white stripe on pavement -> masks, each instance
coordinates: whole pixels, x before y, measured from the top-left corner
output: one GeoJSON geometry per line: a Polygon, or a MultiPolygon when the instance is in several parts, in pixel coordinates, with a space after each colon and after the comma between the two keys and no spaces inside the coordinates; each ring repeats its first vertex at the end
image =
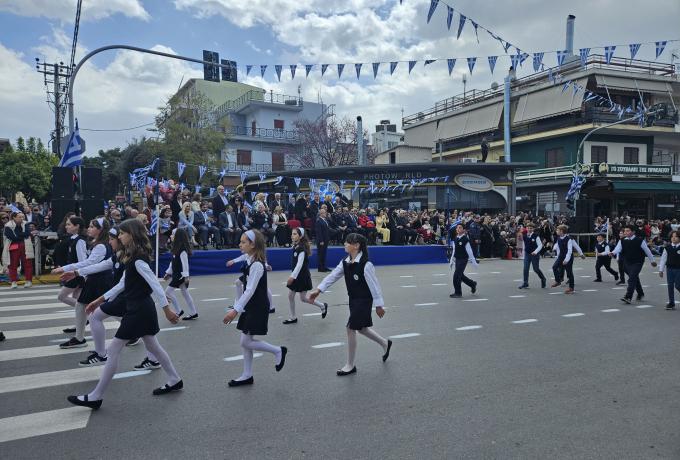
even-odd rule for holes
{"type": "Polygon", "coordinates": [[[605,309],[600,311],[606,313],[613,312],[620,312],[620,309],[614,308],[610,309],[605,309]]]}
{"type": "Polygon", "coordinates": [[[469,302],[476,302],[487,301],[490,299],[484,298],[480,298],[476,299],[466,299],[462,301],[469,302]]]}
{"type": "MultiPolygon", "coordinates": [[[[98,365],[94,367],[87,367],[65,370],[0,378],[0,394],[56,386],[71,384],[89,381],[98,380],[101,374],[102,370],[98,365]]],[[[129,373],[115,374],[114,379],[140,376],[150,373],[152,370],[147,370],[129,373]]]]}
{"type": "Polygon", "coordinates": [[[401,275],[398,277],[403,278],[412,278],[415,276],[413,275],[401,275]]]}
{"type": "Polygon", "coordinates": [[[572,314],[567,314],[561,316],[563,317],[575,317],[584,316],[584,313],[570,313],[572,314]]]}
{"type": "Polygon", "coordinates": [[[225,298],[227,297],[223,298],[218,298],[204,299],[200,299],[200,301],[209,302],[216,301],[229,300],[229,298],[225,298]]]}
{"type": "Polygon", "coordinates": [[[394,339],[407,338],[416,337],[422,335],[419,333],[403,333],[405,334],[400,334],[394,335],[387,337],[390,339],[394,339]]]}
{"type": "MultiPolygon", "coordinates": [[[[230,357],[226,357],[222,360],[226,362],[231,362],[236,361],[243,360],[243,355],[238,355],[230,357]]],[[[263,353],[254,353],[253,356],[255,358],[263,356],[263,353]]]]}
{"type": "Polygon", "coordinates": [[[446,276],[449,274],[443,273],[439,273],[435,274],[432,274],[432,276],[446,276]]]}
{"type": "Polygon", "coordinates": [[[432,283],[432,286],[446,286],[449,284],[445,283],[432,283]]]}
{"type": "Polygon", "coordinates": [[[599,290],[595,289],[587,289],[585,290],[581,291],[583,292],[596,292],[599,290]]]}
{"type": "Polygon", "coordinates": [[[438,303],[434,302],[431,302],[427,303],[422,303],[414,304],[414,306],[431,306],[438,305],[438,303]]]}
{"type": "Polygon", "coordinates": [[[86,427],[90,416],[93,410],[83,407],[71,407],[62,409],[40,412],[0,419],[0,443],[67,431],[82,429],[86,427]]]}
{"type": "MultiPolygon", "coordinates": [[[[60,308],[68,308],[69,306],[65,304],[60,302],[54,303],[23,305],[0,306],[0,312],[14,311],[35,310],[43,309],[60,308]]],[[[71,307],[70,313],[75,310],[71,307]]]]}
{"type": "MultiPolygon", "coordinates": [[[[64,327],[64,326],[41,328],[17,330],[3,331],[7,339],[15,339],[33,337],[56,335],[62,335],[64,327]]],[[[106,321],[104,323],[105,329],[117,329],[120,324],[118,321],[106,321]]],[[[90,330],[89,326],[85,328],[87,332],[90,330]]],[[[60,339],[59,342],[65,341],[67,339],[60,339]]]]}
{"type": "Polygon", "coordinates": [[[509,296],[509,298],[524,298],[527,296],[525,295],[513,295],[509,296]]]}
{"type": "Polygon", "coordinates": [[[42,321],[53,320],[58,319],[73,318],[73,312],[68,313],[55,313],[36,315],[10,316],[0,316],[0,324],[5,324],[25,322],[42,321]]]}
{"type": "Polygon", "coordinates": [[[311,313],[303,314],[304,317],[315,316],[320,316],[323,314],[320,312],[314,312],[316,313],[311,313]]]}
{"type": "MultiPolygon", "coordinates": [[[[20,348],[0,351],[0,362],[22,359],[38,358],[52,356],[79,353],[83,354],[84,356],[89,352],[87,347],[64,349],[59,348],[57,345],[49,345],[47,346],[20,348]]],[[[107,339],[106,343],[107,345],[112,341],[107,339]]],[[[65,338],[62,342],[66,342],[65,338]]]]}
{"type": "MultiPolygon", "coordinates": [[[[167,331],[171,331],[182,330],[187,328],[187,326],[175,326],[177,327],[162,328],[161,327],[160,332],[167,331]]],[[[65,341],[65,339],[64,338],[60,339],[50,340],[51,343],[61,343],[65,341]]],[[[119,323],[118,324],[117,322],[115,327],[109,327],[108,324],[110,323],[105,323],[105,328],[108,329],[116,329],[119,323]]],[[[92,340],[92,336],[85,336],[84,339],[88,340],[92,340]]]]}
{"type": "Polygon", "coordinates": [[[414,288],[418,286],[415,285],[403,285],[399,287],[406,288],[414,288]]]}
{"type": "MultiPolygon", "coordinates": [[[[39,293],[32,292],[32,289],[25,289],[21,290],[17,289],[18,290],[4,290],[0,291],[0,296],[4,296],[11,295],[18,297],[25,295],[34,295],[39,293]]],[[[55,292],[55,296],[62,288],[50,288],[46,289],[44,288],[40,290],[39,294],[51,292],[55,292]]]]}
{"type": "Polygon", "coordinates": [[[329,348],[336,347],[344,345],[344,343],[342,342],[331,342],[329,343],[325,343],[311,346],[313,347],[311,348],[318,349],[329,348]]]}
{"type": "Polygon", "coordinates": [[[478,325],[472,325],[470,326],[466,326],[457,328],[454,330],[460,331],[464,331],[480,329],[484,326],[478,325]]]}
{"type": "Polygon", "coordinates": [[[535,319],[523,319],[525,320],[520,320],[512,321],[513,324],[521,324],[537,322],[539,320],[535,319]]]}
{"type": "Polygon", "coordinates": [[[635,307],[639,309],[654,308],[654,306],[652,305],[639,305],[635,307]]]}
{"type": "MultiPolygon", "coordinates": [[[[46,300],[54,300],[56,297],[56,295],[46,295],[44,296],[39,296],[21,297],[20,300],[23,301],[46,300]]],[[[13,302],[17,300],[18,299],[13,298],[7,299],[2,298],[4,299],[0,299],[0,303],[9,302],[13,302]]]]}

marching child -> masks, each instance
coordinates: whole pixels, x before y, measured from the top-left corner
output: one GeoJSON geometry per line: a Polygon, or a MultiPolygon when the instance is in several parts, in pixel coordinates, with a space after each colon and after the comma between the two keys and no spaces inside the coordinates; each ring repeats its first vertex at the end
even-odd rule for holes
{"type": "MultiPolygon", "coordinates": [[[[242,255],[234,259],[228,261],[226,264],[227,267],[230,267],[239,262],[244,262],[241,268],[242,275],[238,277],[234,283],[235,293],[235,301],[239,299],[243,293],[244,289],[245,273],[245,269],[247,266],[246,262],[247,258],[246,254],[242,254],[242,255]]],[[[270,307],[269,313],[275,313],[276,310],[274,305],[272,291],[267,287],[267,295],[270,307]]],[[[266,254],[264,263],[266,271],[272,271],[272,267],[266,262],[266,254]]]]}
{"type": "Polygon", "coordinates": [[[267,276],[265,268],[265,241],[263,236],[258,230],[248,230],[241,235],[239,248],[246,256],[246,265],[244,271],[244,291],[223,319],[224,324],[229,324],[240,314],[236,329],[241,331],[240,344],[243,350],[244,363],[243,372],[241,376],[228,382],[228,387],[234,387],[253,384],[254,380],[252,371],[253,351],[260,351],[272,353],[275,357],[275,368],[278,373],[284,366],[288,349],[284,346],[274,346],[264,341],[254,339],[254,335],[266,335],[268,331],[269,303],[267,296],[267,276]]]}
{"type": "Polygon", "coordinates": [[[285,324],[293,324],[298,322],[295,309],[295,296],[298,292],[301,301],[306,303],[315,305],[320,308],[322,319],[326,317],[328,309],[328,304],[310,300],[307,294],[313,287],[309,269],[308,258],[311,253],[310,243],[303,228],[299,227],[292,230],[291,237],[293,244],[292,272],[287,280],[287,284],[289,291],[289,299],[290,317],[282,322],[285,324]]]}
{"type": "Polygon", "coordinates": [[[601,269],[603,267],[611,274],[614,276],[615,281],[618,281],[619,277],[618,273],[611,268],[611,260],[609,244],[607,243],[605,234],[599,234],[596,236],[597,242],[595,246],[596,258],[596,263],[595,267],[596,273],[596,278],[593,282],[602,282],[601,269]]]}
{"type": "Polygon", "coordinates": [[[669,303],[666,306],[666,310],[675,310],[675,300],[674,293],[676,289],[680,292],[680,232],[676,231],[672,231],[670,235],[671,239],[671,244],[667,244],[664,249],[659,266],[659,276],[663,278],[664,271],[666,271],[669,303]]]}
{"type": "Polygon", "coordinates": [[[168,376],[168,382],[161,387],[153,390],[152,395],[161,395],[183,389],[183,382],[177,373],[167,353],[161,346],[156,336],[160,329],[154,303],[162,305],[166,318],[174,325],[180,319],[168,306],[164,292],[149,264],[152,250],[144,224],[139,219],[129,219],[120,224],[118,237],[124,248],[122,261],[125,265],[125,273],[118,284],[88,305],[88,309],[94,310],[106,301],[112,301],[124,292],[126,309],[121,321],[120,326],[107,349],[108,358],[97,386],[89,394],[67,397],[68,401],[75,405],[88,407],[92,409],[99,409],[102,403],[103,394],[111,381],[117,369],[120,353],[128,340],[141,337],[147,349],[155,355],[168,376]]]}
{"type": "Polygon", "coordinates": [[[183,317],[182,320],[194,320],[198,318],[198,314],[193,300],[188,291],[189,281],[189,257],[192,253],[188,232],[184,229],[179,228],[174,230],[171,237],[172,241],[172,260],[164,276],[165,280],[172,279],[165,291],[167,298],[171,301],[175,311],[179,317],[185,313],[180,309],[178,301],[174,291],[179,288],[187,304],[189,315],[183,317]]]}
{"type": "MultiPolygon", "coordinates": [[[[68,264],[74,264],[85,261],[88,256],[87,252],[86,231],[85,224],[82,218],[75,216],[66,219],[65,226],[66,233],[70,235],[66,250],[66,260],[68,264]]],[[[56,299],[75,309],[77,299],[79,296],[85,279],[81,276],[78,276],[62,283],[62,287],[56,299]]],[[[64,333],[72,333],[76,332],[75,326],[64,329],[64,333]]],[[[52,273],[56,273],[55,269],[52,273]]]]}
{"type": "Polygon", "coordinates": [[[356,233],[352,233],[347,236],[344,245],[345,251],[349,254],[333,270],[310,295],[310,299],[314,300],[334,283],[344,276],[349,298],[350,315],[346,327],[348,342],[348,356],[347,363],[335,373],[339,376],[344,376],[356,373],[355,359],[357,343],[356,336],[356,331],[379,344],[383,350],[382,361],[384,362],[388,359],[392,345],[392,341],[384,338],[372,329],[372,310],[374,306],[379,319],[383,317],[385,313],[381,289],[376,276],[374,266],[368,259],[367,241],[364,236],[356,233]]]}

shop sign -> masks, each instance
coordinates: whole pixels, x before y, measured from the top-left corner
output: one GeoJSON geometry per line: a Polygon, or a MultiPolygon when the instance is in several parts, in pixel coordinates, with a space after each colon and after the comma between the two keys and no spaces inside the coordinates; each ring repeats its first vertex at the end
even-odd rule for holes
{"type": "Polygon", "coordinates": [[[643,165],[621,164],[606,164],[606,168],[603,168],[600,164],[599,172],[602,174],[638,175],[655,176],[671,176],[671,165],[643,165]]]}
{"type": "Polygon", "coordinates": [[[485,177],[475,174],[469,174],[458,174],[454,179],[455,184],[464,189],[476,192],[485,192],[493,189],[494,185],[492,181],[485,177]]]}

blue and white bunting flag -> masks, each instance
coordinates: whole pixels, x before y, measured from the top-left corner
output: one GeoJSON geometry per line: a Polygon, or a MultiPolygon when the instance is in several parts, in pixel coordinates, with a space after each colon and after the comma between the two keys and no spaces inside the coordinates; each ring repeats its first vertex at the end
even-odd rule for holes
{"type": "Polygon", "coordinates": [[[66,151],[63,155],[58,165],[60,167],[76,167],[81,165],[83,156],[82,147],[82,141],[79,134],[78,122],[76,118],[75,128],[70,137],[66,151]]]}
{"type": "Polygon", "coordinates": [[[224,167],[220,172],[219,179],[217,180],[221,181],[222,179],[226,174],[226,170],[224,167]]]}
{"type": "Polygon", "coordinates": [[[329,65],[330,64],[322,64],[321,67],[321,76],[323,77],[329,65]]]}
{"type": "Polygon", "coordinates": [[[629,44],[630,58],[630,59],[634,59],[639,50],[641,46],[641,43],[636,43],[632,44],[629,44]]]}
{"type": "Polygon", "coordinates": [[[312,179],[314,178],[310,179],[309,180],[309,187],[311,191],[315,191],[314,190],[316,187],[316,179],[312,179]]]}
{"type": "Polygon", "coordinates": [[[519,65],[520,56],[519,54],[515,54],[510,56],[511,60],[511,65],[513,68],[513,69],[517,70],[519,65]]]}
{"type": "Polygon", "coordinates": [[[355,191],[359,188],[360,184],[360,181],[356,180],[355,179],[354,184],[353,192],[357,192],[355,191]]]}
{"type": "Polygon", "coordinates": [[[594,93],[587,91],[586,93],[586,97],[584,101],[585,102],[587,102],[598,97],[598,95],[594,93]]]}
{"type": "Polygon", "coordinates": [[[568,53],[568,51],[566,50],[559,50],[556,52],[557,58],[557,64],[558,66],[562,66],[568,53]]]}
{"type": "Polygon", "coordinates": [[[494,72],[494,71],[498,56],[489,56],[488,59],[488,61],[491,73],[492,75],[494,72]]]}
{"type": "Polygon", "coordinates": [[[136,175],[133,173],[129,173],[129,178],[131,187],[132,186],[136,186],[136,175]]]}
{"type": "Polygon", "coordinates": [[[338,78],[342,78],[341,77],[345,64],[337,64],[338,78]]]}
{"type": "Polygon", "coordinates": [[[264,181],[266,179],[267,175],[266,173],[259,173],[259,177],[260,181],[264,181]]]}
{"type": "Polygon", "coordinates": [[[417,186],[417,182],[416,179],[411,179],[410,182],[410,189],[412,189],[416,184],[417,186]]]}
{"type": "Polygon", "coordinates": [[[533,68],[535,72],[539,71],[542,65],[542,62],[544,55],[543,51],[538,53],[534,53],[533,56],[533,68]]]}
{"type": "Polygon", "coordinates": [[[245,183],[244,182],[248,174],[247,171],[240,171],[240,175],[241,183],[245,183]]]}
{"type": "Polygon", "coordinates": [[[452,7],[448,6],[447,7],[447,29],[450,30],[453,17],[454,13],[454,9],[452,7]]]}
{"type": "Polygon", "coordinates": [[[275,70],[278,80],[279,82],[281,78],[282,66],[283,65],[275,65],[275,70]]]}
{"type": "Polygon", "coordinates": [[[427,23],[429,23],[436,9],[439,2],[439,0],[431,0],[431,2],[428,13],[427,18],[427,23]]]}
{"type": "Polygon", "coordinates": [[[213,196],[215,194],[216,188],[214,187],[210,187],[209,190],[209,196],[213,196]]]}
{"type": "Polygon", "coordinates": [[[388,190],[389,186],[389,180],[383,180],[383,190],[388,190]]]}
{"type": "Polygon", "coordinates": [[[469,57],[467,58],[467,62],[469,69],[470,73],[472,74],[476,61],[477,58],[475,57],[469,57]]]}
{"type": "Polygon", "coordinates": [[[313,67],[313,65],[311,64],[307,64],[306,66],[305,64],[305,69],[306,75],[304,76],[308,77],[308,76],[311,71],[313,67]]]}
{"type": "Polygon", "coordinates": [[[376,79],[380,64],[379,62],[374,62],[373,64],[372,62],[372,66],[374,77],[374,79],[376,79]]]}
{"type": "Polygon", "coordinates": [[[148,233],[152,236],[156,234],[158,225],[158,218],[157,214],[153,211],[151,221],[148,233]]]}
{"type": "Polygon", "coordinates": [[[415,66],[417,63],[417,61],[409,61],[408,64],[408,70],[409,76],[412,70],[415,66]]]}
{"type": "Polygon", "coordinates": [[[371,180],[373,181],[369,181],[369,186],[371,193],[374,193],[376,188],[375,185],[375,181],[371,180]]]}
{"type": "Polygon", "coordinates": [[[186,185],[182,182],[180,182],[179,187],[180,187],[180,191],[183,191],[186,187],[186,185]]]}
{"type": "Polygon", "coordinates": [[[284,177],[282,176],[277,176],[276,179],[276,183],[275,181],[274,185],[277,185],[281,183],[284,177]]]}
{"type": "Polygon", "coordinates": [[[502,40],[501,41],[501,42],[503,46],[506,53],[507,53],[510,47],[515,46],[508,42],[504,42],[504,44],[502,40]]]}
{"type": "Polygon", "coordinates": [[[520,54],[518,49],[518,53],[520,57],[519,64],[521,68],[522,65],[529,56],[529,54],[527,53],[522,52],[520,54]]]}
{"type": "Polygon", "coordinates": [[[390,63],[390,74],[391,76],[394,72],[398,64],[398,61],[393,61],[391,62],[390,63]]]}
{"type": "Polygon", "coordinates": [[[615,45],[610,45],[612,46],[605,46],[605,60],[608,65],[610,63],[615,51],[616,47],[615,45]]]}
{"type": "Polygon", "coordinates": [[[563,93],[571,86],[572,82],[570,80],[563,85],[562,92],[563,93]]]}
{"type": "Polygon", "coordinates": [[[201,185],[200,184],[196,184],[195,187],[195,193],[200,193],[201,189],[201,185]]]}
{"type": "Polygon", "coordinates": [[[459,23],[457,34],[457,38],[458,40],[460,36],[464,27],[466,20],[466,16],[460,14],[459,23]]]}
{"type": "Polygon", "coordinates": [[[199,165],[199,181],[200,181],[207,171],[207,166],[201,165],[199,165]]]}
{"type": "Polygon", "coordinates": [[[290,70],[291,74],[291,78],[293,79],[295,78],[296,68],[297,70],[297,65],[295,64],[291,65],[289,65],[290,70]]]}
{"type": "Polygon", "coordinates": [[[246,75],[248,76],[253,66],[254,65],[246,65],[246,75]]]}
{"type": "Polygon", "coordinates": [[[478,44],[479,44],[478,27],[480,26],[476,22],[470,19],[470,21],[473,27],[474,27],[476,39],[478,44]]]}
{"type": "Polygon", "coordinates": [[[361,63],[355,63],[355,67],[357,78],[358,79],[360,78],[360,74],[362,65],[361,63]]]}
{"type": "Polygon", "coordinates": [[[586,66],[588,57],[589,56],[590,48],[580,48],[579,51],[581,66],[584,67],[586,66]]]}
{"type": "Polygon", "coordinates": [[[450,76],[452,72],[456,63],[456,59],[450,59],[452,58],[448,59],[447,58],[448,72],[450,76]]]}
{"type": "Polygon", "coordinates": [[[251,200],[252,201],[254,201],[254,199],[257,194],[257,192],[252,191],[250,192],[251,200]]]}
{"type": "Polygon", "coordinates": [[[300,177],[294,177],[294,181],[296,185],[297,188],[299,188],[302,180],[300,177]]]}
{"type": "Polygon", "coordinates": [[[666,46],[667,42],[668,41],[657,41],[655,42],[656,48],[656,58],[658,59],[663,52],[666,46]]]}
{"type": "Polygon", "coordinates": [[[437,61],[436,59],[428,59],[424,61],[424,66],[426,66],[431,64],[437,61]]]}
{"type": "Polygon", "coordinates": [[[182,162],[177,162],[178,177],[180,177],[181,178],[184,173],[186,166],[186,164],[182,162]]]}
{"type": "Polygon", "coordinates": [[[267,65],[260,65],[261,78],[262,77],[264,77],[267,67],[267,65]]]}

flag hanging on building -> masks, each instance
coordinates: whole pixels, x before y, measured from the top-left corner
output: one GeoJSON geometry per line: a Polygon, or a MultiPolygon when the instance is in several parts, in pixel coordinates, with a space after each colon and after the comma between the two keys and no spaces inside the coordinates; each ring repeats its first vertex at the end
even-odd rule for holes
{"type": "Polygon", "coordinates": [[[667,41],[657,41],[655,42],[656,48],[656,58],[658,59],[660,55],[661,55],[665,48],[667,43],[667,41]]]}
{"type": "Polygon", "coordinates": [[[607,64],[610,64],[612,58],[614,54],[616,48],[615,44],[611,46],[606,46],[605,49],[605,60],[607,64]]]}
{"type": "Polygon", "coordinates": [[[544,55],[543,51],[538,53],[534,53],[533,56],[533,67],[535,72],[539,71],[542,65],[542,62],[544,55]]]}
{"type": "Polygon", "coordinates": [[[584,67],[586,66],[587,60],[590,50],[590,48],[581,48],[579,51],[581,63],[581,66],[584,67]]]}
{"type": "Polygon", "coordinates": [[[568,52],[567,50],[563,50],[561,51],[559,50],[555,53],[557,53],[557,62],[558,66],[562,66],[568,52]]]}
{"type": "Polygon", "coordinates": [[[640,43],[637,43],[633,44],[629,44],[629,47],[631,59],[634,59],[641,46],[641,44],[640,43]]]}
{"type": "Polygon", "coordinates": [[[75,129],[71,135],[68,144],[66,151],[63,155],[59,163],[58,167],[74,167],[81,166],[83,157],[82,146],[82,142],[79,133],[78,122],[76,118],[75,125],[75,129]]]}
{"type": "Polygon", "coordinates": [[[489,56],[488,59],[488,61],[490,68],[491,73],[493,74],[497,60],[498,56],[489,56]]]}

